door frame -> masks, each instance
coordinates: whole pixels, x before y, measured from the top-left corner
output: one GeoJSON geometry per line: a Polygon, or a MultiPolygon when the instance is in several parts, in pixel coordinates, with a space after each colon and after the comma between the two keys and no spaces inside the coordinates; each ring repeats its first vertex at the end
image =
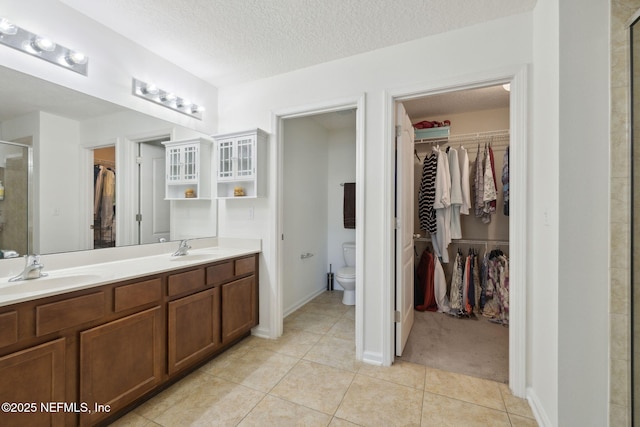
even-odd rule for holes
{"type": "Polygon", "coordinates": [[[275,196],[270,198],[270,210],[276,213],[271,241],[273,242],[272,250],[276,258],[276,270],[274,276],[275,281],[273,297],[269,301],[271,315],[269,328],[271,338],[277,338],[283,334],[283,279],[284,263],[282,234],[284,229],[283,225],[284,207],[283,183],[284,149],[283,120],[309,116],[348,109],[356,108],[356,184],[358,188],[356,195],[356,224],[360,224],[356,229],[356,281],[355,330],[356,358],[362,361],[364,337],[363,282],[364,274],[364,256],[365,188],[366,184],[364,167],[365,161],[365,94],[272,111],[272,125],[273,133],[272,140],[275,144],[275,156],[271,159],[270,167],[275,171],[274,175],[275,182],[271,181],[269,187],[275,189],[275,196]]]}
{"type": "MultiPolygon", "coordinates": [[[[502,84],[510,83],[510,187],[510,217],[509,224],[510,246],[510,287],[509,304],[510,314],[509,337],[509,385],[513,394],[524,399],[526,392],[527,347],[527,324],[526,297],[529,284],[527,280],[526,263],[528,252],[526,242],[528,217],[527,202],[528,101],[528,66],[524,64],[471,75],[462,75],[442,81],[385,91],[385,138],[388,163],[385,169],[386,222],[389,226],[385,235],[384,256],[387,272],[385,281],[388,285],[385,293],[390,302],[394,301],[395,287],[394,249],[393,204],[395,193],[394,181],[395,167],[391,160],[395,138],[395,103],[426,96],[502,84]]],[[[382,311],[384,324],[389,326],[383,331],[384,365],[390,365],[395,358],[394,351],[395,336],[394,307],[391,302],[387,310],[382,311]]]]}

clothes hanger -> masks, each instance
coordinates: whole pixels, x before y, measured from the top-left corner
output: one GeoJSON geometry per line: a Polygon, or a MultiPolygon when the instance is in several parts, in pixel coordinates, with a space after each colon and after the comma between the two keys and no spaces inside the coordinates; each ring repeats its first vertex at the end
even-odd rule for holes
{"type": "Polygon", "coordinates": [[[421,162],[422,162],[422,161],[419,156],[417,150],[418,149],[414,149],[414,154],[418,161],[421,162]]]}

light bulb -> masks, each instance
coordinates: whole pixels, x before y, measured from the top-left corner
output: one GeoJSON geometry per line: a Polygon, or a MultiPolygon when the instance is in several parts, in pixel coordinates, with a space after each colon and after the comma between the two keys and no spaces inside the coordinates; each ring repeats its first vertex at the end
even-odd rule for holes
{"type": "Polygon", "coordinates": [[[140,91],[144,94],[156,95],[159,91],[158,87],[157,86],[153,84],[147,83],[147,84],[141,87],[140,91]]]}
{"type": "Polygon", "coordinates": [[[171,93],[165,93],[159,97],[162,102],[166,102],[169,103],[175,100],[177,97],[175,94],[171,93]]]}
{"type": "Polygon", "coordinates": [[[5,18],[0,18],[0,33],[3,35],[14,35],[18,32],[18,27],[5,18]]]}
{"type": "Polygon", "coordinates": [[[56,44],[51,40],[45,37],[40,36],[36,36],[31,42],[31,47],[37,52],[44,52],[42,51],[50,52],[55,50],[56,44]]]}
{"type": "Polygon", "coordinates": [[[82,65],[86,64],[88,60],[87,56],[80,52],[70,51],[65,57],[65,61],[70,65],[82,65]]]}

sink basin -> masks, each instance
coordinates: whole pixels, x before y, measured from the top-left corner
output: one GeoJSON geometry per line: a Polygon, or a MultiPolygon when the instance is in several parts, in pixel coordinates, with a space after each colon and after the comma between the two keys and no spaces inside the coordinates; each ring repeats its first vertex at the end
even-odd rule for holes
{"type": "Polygon", "coordinates": [[[91,284],[103,281],[108,278],[101,274],[81,273],[60,274],[52,273],[50,275],[36,279],[12,282],[5,282],[0,284],[0,295],[12,295],[34,293],[45,291],[51,291],[76,287],[85,284],[91,284]]]}

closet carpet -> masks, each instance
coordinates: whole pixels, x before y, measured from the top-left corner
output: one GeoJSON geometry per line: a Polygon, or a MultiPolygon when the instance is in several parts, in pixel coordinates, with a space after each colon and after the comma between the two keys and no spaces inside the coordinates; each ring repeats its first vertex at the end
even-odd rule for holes
{"type": "Polygon", "coordinates": [[[508,384],[508,327],[490,322],[487,318],[482,317],[472,318],[456,318],[442,313],[432,312],[421,312],[415,311],[415,320],[402,356],[400,360],[411,362],[442,370],[491,380],[508,384]]]}

